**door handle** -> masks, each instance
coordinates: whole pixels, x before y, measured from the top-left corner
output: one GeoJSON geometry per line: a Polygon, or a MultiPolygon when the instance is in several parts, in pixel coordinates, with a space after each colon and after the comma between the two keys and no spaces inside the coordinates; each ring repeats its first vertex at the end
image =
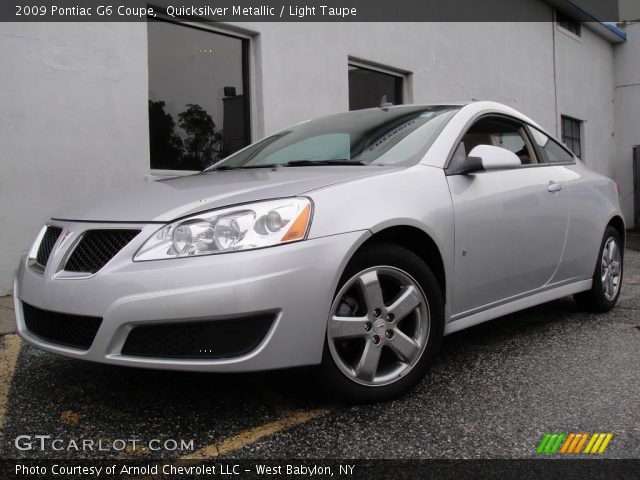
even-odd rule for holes
{"type": "Polygon", "coordinates": [[[552,193],[561,191],[562,189],[562,184],[557,182],[551,181],[549,181],[547,188],[548,191],[552,193]]]}

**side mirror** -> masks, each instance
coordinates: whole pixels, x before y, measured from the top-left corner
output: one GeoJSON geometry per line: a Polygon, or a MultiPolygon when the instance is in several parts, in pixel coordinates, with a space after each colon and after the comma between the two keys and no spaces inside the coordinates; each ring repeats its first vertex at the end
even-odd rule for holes
{"type": "Polygon", "coordinates": [[[504,148],[490,145],[476,145],[469,154],[466,161],[463,169],[460,173],[466,174],[478,171],[484,171],[504,169],[510,169],[518,167],[522,165],[520,158],[514,153],[504,148]]]}

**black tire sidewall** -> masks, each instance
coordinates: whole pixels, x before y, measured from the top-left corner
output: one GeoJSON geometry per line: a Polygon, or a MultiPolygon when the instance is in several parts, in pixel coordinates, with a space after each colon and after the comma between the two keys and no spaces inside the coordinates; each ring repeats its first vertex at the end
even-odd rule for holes
{"type": "Polygon", "coordinates": [[[623,277],[623,261],[624,253],[619,233],[614,227],[608,227],[605,231],[598,254],[596,266],[593,278],[593,285],[592,289],[595,295],[595,299],[599,308],[603,310],[609,310],[615,306],[621,291],[621,285],[623,277]],[[602,269],[602,264],[601,260],[604,249],[607,242],[611,237],[615,238],[617,245],[620,250],[621,257],[620,274],[620,286],[613,300],[608,300],[605,296],[601,281],[602,269]]]}
{"type": "Polygon", "coordinates": [[[365,403],[390,400],[406,393],[423,378],[437,355],[442,340],[444,328],[444,302],[442,292],[435,277],[427,265],[419,256],[407,249],[391,244],[376,244],[365,248],[355,254],[343,272],[334,295],[334,299],[344,284],[356,274],[371,267],[388,266],[397,268],[409,274],[421,287],[429,306],[430,318],[429,334],[426,345],[420,358],[410,372],[391,384],[371,387],[359,384],[348,378],[335,363],[329,349],[327,335],[325,335],[322,363],[320,369],[321,380],[331,395],[343,401],[365,403]]]}

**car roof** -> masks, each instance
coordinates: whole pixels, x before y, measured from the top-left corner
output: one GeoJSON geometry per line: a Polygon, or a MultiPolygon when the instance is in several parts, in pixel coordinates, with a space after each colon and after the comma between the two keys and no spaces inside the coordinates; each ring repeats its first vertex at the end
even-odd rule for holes
{"type": "Polygon", "coordinates": [[[501,113],[512,116],[536,127],[543,131],[545,130],[536,122],[527,116],[515,109],[499,102],[482,100],[472,100],[474,101],[459,102],[449,102],[423,103],[396,105],[383,108],[393,109],[407,107],[420,107],[424,108],[444,106],[460,107],[460,109],[471,110],[476,112],[501,113]]]}

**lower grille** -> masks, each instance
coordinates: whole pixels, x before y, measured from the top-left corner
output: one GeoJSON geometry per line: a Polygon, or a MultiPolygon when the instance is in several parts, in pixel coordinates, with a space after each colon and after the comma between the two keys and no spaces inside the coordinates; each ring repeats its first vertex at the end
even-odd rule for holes
{"type": "Polygon", "coordinates": [[[30,305],[23,302],[22,307],[26,326],[30,333],[47,341],[64,346],[73,347],[87,350],[91,345],[102,322],[102,318],[96,317],[74,315],[44,310],[30,305]]]}
{"type": "Polygon", "coordinates": [[[52,252],[54,246],[58,238],[62,232],[62,228],[53,226],[48,226],[43,236],[38,249],[36,259],[38,264],[42,266],[42,267],[46,267],[49,258],[52,252]]]}
{"type": "Polygon", "coordinates": [[[139,230],[129,230],[106,229],[102,230],[90,230],[84,233],[80,241],[69,258],[65,266],[64,270],[74,272],[95,273],[101,269],[105,265],[141,231],[139,230]]]}
{"type": "Polygon", "coordinates": [[[256,348],[265,337],[274,321],[274,315],[262,315],[228,320],[221,320],[147,325],[135,327],[130,332],[122,349],[122,354],[133,356],[190,359],[210,359],[235,357],[248,353],[256,348]]]}

